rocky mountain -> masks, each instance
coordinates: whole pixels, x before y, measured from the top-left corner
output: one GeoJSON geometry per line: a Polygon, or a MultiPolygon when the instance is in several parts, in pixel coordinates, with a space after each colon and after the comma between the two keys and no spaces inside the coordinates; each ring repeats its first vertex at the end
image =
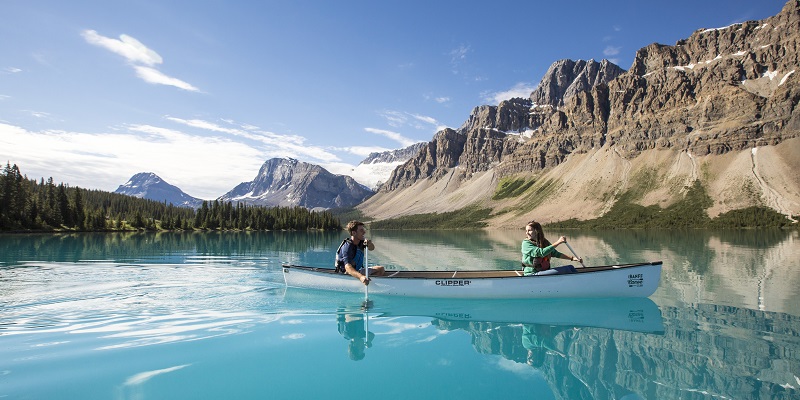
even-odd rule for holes
{"type": "Polygon", "coordinates": [[[446,129],[437,133],[419,154],[396,169],[380,191],[361,208],[377,219],[420,212],[448,211],[476,203],[499,210],[500,204],[490,199],[503,178],[536,182],[524,196],[501,202],[503,207],[521,210],[501,218],[517,219],[524,214],[554,220],[573,217],[592,218],[604,214],[622,193],[636,188],[640,204],[665,206],[677,200],[695,180],[704,185],[715,202],[711,214],[756,204],[766,205],[788,215],[800,215],[800,189],[798,143],[800,132],[800,90],[798,45],[800,41],[800,2],[790,0],[778,15],[759,21],[749,21],[718,29],[700,29],[672,46],[654,43],[639,50],[630,69],[623,72],[609,62],[561,60],[553,64],[529,99],[513,99],[494,106],[477,106],[459,130],[446,129]],[[544,202],[545,193],[570,199],[569,207],[553,208],[544,202]],[[649,176],[647,185],[641,188],[643,176],[649,176]]]}
{"type": "Polygon", "coordinates": [[[131,177],[129,181],[117,188],[114,193],[122,194],[156,201],[170,203],[176,206],[196,208],[199,207],[203,200],[191,196],[185,193],[179,188],[168,183],[153,173],[142,172],[131,177]]]}
{"type": "Polygon", "coordinates": [[[390,176],[393,170],[400,165],[417,155],[420,149],[424,147],[427,143],[422,142],[406,147],[406,148],[382,152],[374,152],[369,155],[347,174],[359,182],[373,190],[377,190],[390,176]]]}
{"type": "Polygon", "coordinates": [[[217,200],[227,202],[241,202],[252,205],[267,206],[300,206],[312,209],[323,209],[339,207],[350,207],[360,203],[374,193],[370,189],[358,183],[352,177],[332,174],[320,166],[303,162],[294,159],[274,158],[266,161],[253,181],[241,183],[217,200]]]}
{"type": "Polygon", "coordinates": [[[587,61],[581,60],[576,61],[565,59],[553,63],[529,98],[537,106],[549,106],[558,107],[564,105],[564,100],[580,92],[590,90],[599,84],[608,83],[626,71],[605,59],[600,62],[592,60],[587,61]]]}

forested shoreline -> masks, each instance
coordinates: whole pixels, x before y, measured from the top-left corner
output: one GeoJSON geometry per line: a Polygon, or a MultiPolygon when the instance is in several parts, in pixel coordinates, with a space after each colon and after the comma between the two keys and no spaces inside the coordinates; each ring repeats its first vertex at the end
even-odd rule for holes
{"type": "Polygon", "coordinates": [[[9,232],[121,231],[149,230],[154,231],[218,230],[261,231],[284,230],[342,230],[340,222],[329,211],[317,212],[301,207],[272,207],[250,206],[239,203],[212,201],[204,201],[198,210],[110,192],[73,187],[63,183],[56,184],[52,178],[35,180],[23,175],[17,165],[7,164],[0,175],[0,231],[9,232]]]}

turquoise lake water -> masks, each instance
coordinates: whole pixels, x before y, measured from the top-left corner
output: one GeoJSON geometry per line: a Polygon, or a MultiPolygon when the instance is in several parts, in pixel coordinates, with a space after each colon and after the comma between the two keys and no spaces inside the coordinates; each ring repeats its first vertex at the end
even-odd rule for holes
{"type": "MultiPolygon", "coordinates": [[[[344,234],[291,233],[0,235],[0,399],[304,399],[308,398],[457,399],[800,399],[800,239],[797,232],[767,231],[698,232],[694,231],[612,231],[608,232],[548,232],[552,237],[566,233],[574,250],[590,265],[661,260],[665,263],[659,289],[648,299],[598,299],[475,301],[371,297],[374,306],[365,313],[360,307],[364,295],[285,289],[280,265],[285,262],[332,267],[334,250],[344,234]]],[[[378,249],[369,253],[369,262],[395,269],[504,269],[518,266],[520,232],[369,232],[378,249]]]]}

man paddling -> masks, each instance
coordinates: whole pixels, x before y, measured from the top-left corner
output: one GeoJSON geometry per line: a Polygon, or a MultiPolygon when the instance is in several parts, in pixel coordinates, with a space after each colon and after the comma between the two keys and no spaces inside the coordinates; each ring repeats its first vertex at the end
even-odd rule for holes
{"type": "MultiPolygon", "coordinates": [[[[365,224],[359,221],[354,220],[349,222],[346,227],[351,236],[343,242],[338,251],[336,256],[337,268],[343,268],[343,272],[360,280],[364,285],[368,285],[370,281],[367,277],[364,263],[365,255],[365,250],[374,250],[375,247],[372,241],[365,238],[366,231],[365,224]]],[[[381,266],[369,267],[369,275],[374,276],[380,276],[385,274],[385,268],[381,266]]]]}

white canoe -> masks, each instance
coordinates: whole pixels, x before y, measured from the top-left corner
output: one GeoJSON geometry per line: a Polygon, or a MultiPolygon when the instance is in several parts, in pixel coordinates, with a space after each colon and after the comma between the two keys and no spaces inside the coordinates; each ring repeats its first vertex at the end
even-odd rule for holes
{"type": "MultiPolygon", "coordinates": [[[[576,273],[538,276],[523,276],[520,270],[446,271],[389,271],[383,276],[370,276],[369,294],[440,298],[507,298],[573,298],[596,297],[647,297],[653,294],[658,287],[661,275],[662,261],[644,263],[578,268],[576,273]]],[[[292,265],[283,265],[283,273],[287,287],[306,288],[358,293],[364,293],[365,287],[361,282],[351,276],[337,273],[332,269],[292,265]]]]}

